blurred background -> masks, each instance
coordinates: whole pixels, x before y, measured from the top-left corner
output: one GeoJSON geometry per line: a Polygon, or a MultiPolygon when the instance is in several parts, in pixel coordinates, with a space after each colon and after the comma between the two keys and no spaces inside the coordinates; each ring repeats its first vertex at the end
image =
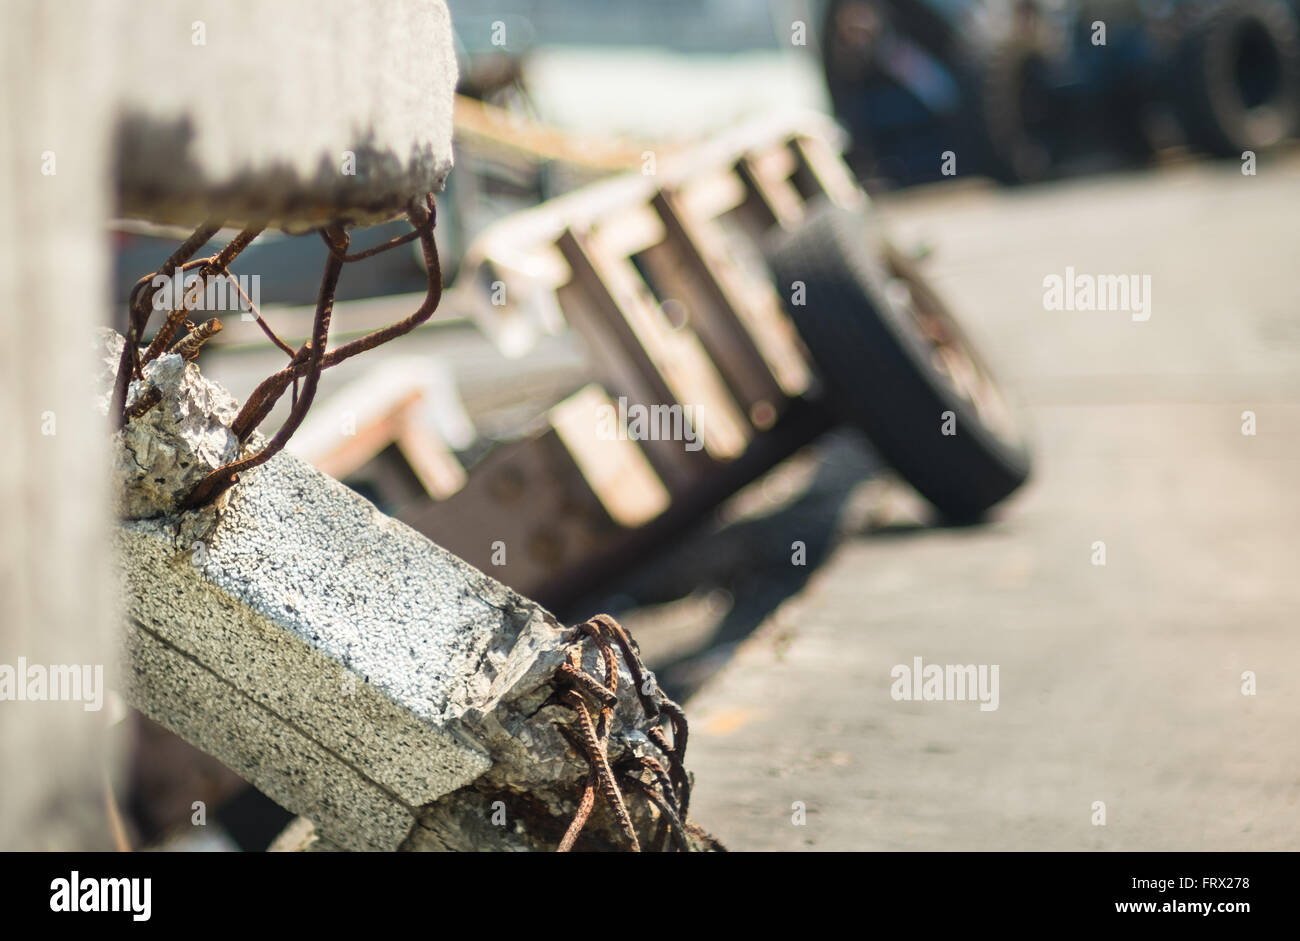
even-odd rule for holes
{"type": "MultiPolygon", "coordinates": [[[[1296,551],[1300,335],[1294,278],[1300,163],[1293,140],[1300,117],[1300,5],[1278,0],[804,0],[449,0],[461,61],[455,170],[439,202],[437,235],[448,291],[434,321],[394,346],[324,376],[321,396],[339,408],[386,356],[419,361],[456,400],[431,420],[469,476],[496,448],[534,432],[547,410],[591,380],[591,355],[570,332],[546,332],[514,350],[485,328],[483,234],[522,210],[678,152],[745,120],[804,108],[834,117],[845,159],[902,246],[925,270],[1029,414],[1038,460],[1032,483],[984,526],[946,526],[882,461],[863,434],[840,423],[665,532],[616,572],[591,570],[555,607],[565,621],[609,610],[631,629],[666,690],[689,706],[699,819],[736,848],[1295,848],[1299,782],[1294,769],[1295,670],[1296,551]],[[887,697],[889,665],[920,655],[941,661],[1003,664],[1003,708],[995,715],[895,703],[887,697]],[[1140,324],[1124,312],[1048,311],[1043,279],[1066,271],[1151,276],[1151,320],[1140,324]],[[1104,796],[1126,806],[1127,829],[1089,827],[1087,806],[1104,796]],[[1242,704],[1238,675],[1270,667],[1271,697],[1242,704]],[[808,828],[789,826],[791,800],[818,807],[808,828]]],[[[137,846],[263,849],[288,817],[218,764],[137,715],[138,738],[127,806],[137,846]],[[215,806],[219,826],[197,831],[186,824],[196,794],[215,806]]],[[[261,313],[293,344],[306,337],[325,251],[319,240],[263,234],[236,267],[261,274],[261,313]]],[[[348,267],[338,295],[340,340],[398,318],[424,290],[418,253],[397,251],[348,267]]],[[[234,320],[203,352],[202,368],[241,397],[280,362],[254,325],[234,320]]],[[[115,230],[117,301],[171,249],[180,233],[125,222],[115,230]]],[[[400,518],[417,498],[379,453],[338,476],[400,518]]],[[[397,223],[356,233],[354,250],[406,231],[397,223]]]]}

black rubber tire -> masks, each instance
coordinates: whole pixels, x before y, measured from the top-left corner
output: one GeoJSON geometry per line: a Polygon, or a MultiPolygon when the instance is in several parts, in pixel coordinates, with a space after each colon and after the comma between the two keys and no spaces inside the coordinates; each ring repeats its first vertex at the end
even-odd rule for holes
{"type": "Polygon", "coordinates": [[[1295,134],[1300,116],[1300,24],[1294,11],[1282,0],[1222,0],[1211,5],[1208,13],[1190,28],[1178,56],[1179,87],[1174,96],[1175,109],[1190,145],[1214,155],[1240,158],[1243,151],[1259,151],[1295,134]],[[1249,57],[1261,88],[1252,92],[1248,86],[1252,79],[1238,75],[1239,60],[1249,57]],[[1250,101],[1261,94],[1264,100],[1250,101]]]}
{"type": "Polygon", "coordinates": [[[1053,103],[1037,77],[1051,68],[1051,51],[1040,36],[1032,35],[1010,36],[998,42],[987,52],[978,73],[979,108],[983,118],[983,141],[988,153],[988,172],[1000,182],[1013,184],[1038,182],[1048,177],[1055,167],[1060,144],[1052,113],[1053,103]]]}
{"type": "MultiPolygon", "coordinates": [[[[889,464],[951,521],[975,520],[1022,485],[1030,474],[1030,454],[1020,425],[999,431],[990,426],[933,363],[933,350],[915,319],[891,296],[886,286],[906,262],[892,249],[872,216],[848,211],[820,202],[795,231],[778,233],[766,249],[769,266],[786,306],[827,387],[827,404],[842,418],[862,429],[889,464]],[[943,413],[953,412],[957,434],[943,435],[943,413]],[[804,284],[803,305],[792,303],[795,282],[804,284]]],[[[905,278],[914,297],[923,292],[931,303],[942,303],[913,268],[905,278]]],[[[963,335],[960,342],[989,380],[988,372],[963,335]]]]}

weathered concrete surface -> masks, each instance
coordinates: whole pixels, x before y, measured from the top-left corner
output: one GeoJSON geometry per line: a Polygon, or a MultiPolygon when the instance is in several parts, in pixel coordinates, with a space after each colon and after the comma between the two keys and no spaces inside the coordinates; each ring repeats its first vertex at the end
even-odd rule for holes
{"type": "MultiPolygon", "coordinates": [[[[77,7],[16,0],[0,7],[0,125],[0,303],[0,419],[11,434],[0,470],[0,505],[5,523],[0,544],[0,665],[95,666],[112,675],[110,628],[115,619],[109,580],[109,480],[105,422],[92,409],[96,357],[88,341],[107,290],[104,224],[116,211],[190,224],[216,212],[232,224],[250,219],[295,226],[326,218],[365,219],[393,215],[414,196],[439,189],[451,164],[450,111],[455,72],[448,16],[440,0],[371,3],[135,2],[112,0],[77,7]],[[341,170],[345,149],[356,153],[356,175],[341,170]]],[[[102,787],[111,756],[102,716],[77,702],[0,702],[0,849],[107,848],[102,787]]]]}
{"type": "MultiPolygon", "coordinates": [[[[349,849],[396,849],[407,837],[419,808],[491,772],[500,789],[515,785],[523,792],[578,780],[586,770],[545,720],[567,716],[557,705],[534,717],[553,689],[547,684],[563,656],[564,631],[545,612],[465,564],[297,459],[283,454],[244,478],[205,541],[187,542],[171,519],[124,522],[117,538],[129,614],[127,694],[134,705],[235,769],[286,807],[313,819],[324,836],[349,849]]],[[[491,814],[488,801],[478,806],[485,821],[491,814]]]]}
{"type": "MultiPolygon", "coordinates": [[[[168,354],[143,365],[144,379],[131,382],[126,403],[129,409],[151,392],[160,396],[159,403],[128,423],[116,439],[111,483],[118,516],[125,519],[146,519],[173,514],[182,499],[208,474],[239,457],[240,443],[229,427],[238,412],[238,402],[219,385],[203,380],[196,368],[191,369],[179,354],[168,354]]],[[[102,388],[110,388],[125,344],[121,335],[108,328],[101,328],[95,348],[99,357],[97,376],[102,388]]],[[[106,416],[110,394],[105,392],[98,403],[106,416]]]]}
{"type": "MultiPolygon", "coordinates": [[[[553,848],[573,811],[587,769],[554,725],[572,726],[572,711],[554,701],[553,678],[575,636],[541,609],[381,512],[339,483],[285,452],[244,475],[220,506],[180,515],[165,512],[189,467],[225,447],[228,396],[190,364],[172,357],[132,384],[131,397],[161,375],[171,396],[113,438],[121,466],[133,467],[138,454],[161,455],[148,491],[165,497],[162,512],[120,522],[116,548],[126,612],[124,691],[134,706],[240,773],[282,805],[312,820],[325,844],[356,850],[514,848],[553,848]],[[196,415],[200,405],[211,405],[217,413],[196,415]]],[[[626,665],[622,664],[622,695],[614,717],[611,757],[652,748],[626,665]]],[[[598,652],[588,644],[584,667],[599,677],[598,652]]],[[[598,847],[603,824],[597,816],[589,832],[598,847]]],[[[642,806],[635,818],[648,828],[653,816],[642,806]]]]}
{"type": "MultiPolygon", "coordinates": [[[[94,301],[108,292],[107,244],[98,227],[109,211],[104,88],[94,83],[58,82],[56,76],[95,74],[107,64],[108,52],[99,41],[106,24],[100,7],[92,3],[74,13],[60,5],[14,0],[0,7],[0,278],[0,428],[4,432],[0,482],[0,665],[16,669],[20,657],[32,665],[98,665],[111,675],[111,632],[114,620],[106,551],[109,497],[102,423],[90,407],[94,358],[87,341],[99,311],[94,301]]],[[[106,849],[111,847],[102,800],[102,776],[111,759],[104,712],[86,711],[81,702],[17,701],[0,698],[0,850],[106,849]]]]}
{"type": "Polygon", "coordinates": [[[991,526],[970,529],[886,528],[845,542],[802,591],[744,644],[738,658],[690,702],[697,810],[735,849],[945,849],[1293,850],[1300,846],[1300,791],[1295,717],[1300,714],[1300,582],[1295,576],[1300,530],[1300,342],[1294,255],[1300,240],[1300,159],[1280,155],[1261,160],[1257,177],[1209,164],[1011,192],[952,190],[899,203],[888,210],[904,245],[924,238],[937,249],[927,267],[1030,406],[1038,457],[1035,481],[991,526]],[[1079,273],[1150,274],[1154,301],[1150,321],[1135,324],[1127,312],[1044,311],[1042,278],[1071,264],[1079,273]],[[971,702],[895,702],[890,669],[916,656],[928,663],[1000,664],[1000,707],[987,713],[971,702]],[[1258,695],[1242,696],[1242,672],[1257,673],[1258,695]],[[1246,409],[1257,413],[1257,436],[1241,434],[1246,409]],[[1106,542],[1107,565],[1092,565],[1093,542],[1106,542]],[[792,825],[793,802],[806,803],[806,826],[792,825]],[[1106,826],[1093,826],[1094,801],[1106,802],[1106,826]]]}
{"type": "Polygon", "coordinates": [[[457,72],[449,14],[442,0],[276,0],[112,0],[106,44],[113,50],[115,68],[106,75],[78,71],[81,86],[108,81],[112,90],[118,212],[156,221],[194,225],[214,216],[233,225],[261,221],[302,229],[339,217],[368,222],[391,217],[415,198],[440,189],[451,166],[451,110],[457,72]],[[345,169],[346,154],[354,155],[354,172],[345,169]]]}

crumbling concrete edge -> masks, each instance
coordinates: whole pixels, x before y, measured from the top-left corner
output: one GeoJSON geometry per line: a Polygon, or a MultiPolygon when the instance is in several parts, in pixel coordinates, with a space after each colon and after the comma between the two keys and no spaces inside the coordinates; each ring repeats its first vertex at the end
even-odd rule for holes
{"type": "MultiPolygon", "coordinates": [[[[589,769],[570,741],[576,713],[556,695],[558,668],[572,656],[592,678],[606,669],[598,648],[541,608],[379,510],[353,491],[284,451],[250,471],[215,506],[185,513],[175,510],[191,482],[228,457],[230,396],[174,355],[151,362],[130,392],[154,382],[164,393],[159,404],[114,437],[118,508],[133,515],[116,526],[115,545],[125,619],[123,693],[143,712],[222,761],[290,810],[314,821],[322,845],[354,850],[433,849],[550,849],[556,847],[575,812],[589,769]]],[[[608,762],[657,753],[647,733],[659,720],[644,709],[639,693],[662,699],[658,688],[635,691],[629,664],[619,663],[619,692],[609,718],[608,762]]],[[[581,836],[586,848],[622,848],[626,836],[612,815],[599,807],[581,836]]],[[[649,833],[658,813],[641,800],[629,809],[632,828],[649,833]]],[[[104,336],[104,383],[109,383],[120,338],[104,336]]]]}
{"type": "MultiPolygon", "coordinates": [[[[521,781],[565,781],[581,775],[581,768],[563,742],[522,732],[520,717],[536,711],[552,692],[548,682],[562,659],[562,628],[548,613],[378,511],[352,491],[284,453],[245,477],[214,521],[198,514],[121,522],[116,535],[125,606],[130,615],[124,640],[124,695],[141,710],[238,771],[282,805],[315,821],[321,834],[347,849],[395,849],[407,839],[421,808],[481,777],[506,752],[525,765],[515,776],[521,781]],[[341,518],[356,511],[382,534],[426,557],[422,578],[456,584],[462,607],[443,609],[453,633],[468,643],[457,664],[439,661],[448,672],[464,672],[447,686],[449,703],[438,709],[418,700],[391,674],[425,667],[417,658],[385,663],[354,649],[351,663],[339,636],[325,637],[320,606],[307,604],[313,586],[299,584],[301,611],[274,608],[278,590],[294,580],[246,563],[251,552],[239,524],[253,514],[276,523],[285,515],[266,511],[268,496],[308,492],[327,500],[341,518]],[[529,753],[531,745],[550,753],[548,760],[529,753]],[[512,738],[520,733],[530,738],[527,745],[512,738]]],[[[435,646],[427,654],[437,660],[446,650],[435,646]]]]}

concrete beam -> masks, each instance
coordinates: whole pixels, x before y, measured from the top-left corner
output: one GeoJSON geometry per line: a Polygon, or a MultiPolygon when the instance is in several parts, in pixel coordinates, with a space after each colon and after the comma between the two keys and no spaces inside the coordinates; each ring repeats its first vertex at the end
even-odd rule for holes
{"type": "MultiPolygon", "coordinates": [[[[110,57],[99,41],[106,24],[101,7],[88,3],[74,12],[62,5],[16,0],[0,5],[0,280],[0,425],[5,431],[0,482],[0,674],[21,667],[98,667],[107,680],[114,614],[107,563],[108,497],[103,421],[85,406],[94,359],[86,341],[100,312],[96,301],[108,292],[107,242],[99,228],[108,211],[103,86],[58,78],[99,73],[110,57]]],[[[0,850],[102,850],[112,847],[101,794],[111,756],[104,711],[87,711],[80,701],[19,700],[7,676],[0,678],[0,850]]]]}
{"type": "MultiPolygon", "coordinates": [[[[131,403],[154,384],[163,400],[116,435],[116,486],[125,515],[115,535],[127,624],[124,641],[124,695],[141,711],[231,767],[285,807],[310,819],[324,843],[352,850],[516,848],[553,849],[576,807],[588,770],[556,725],[573,726],[573,711],[556,701],[555,675],[577,637],[542,609],[378,510],[347,488],[286,452],[244,475],[215,508],[177,515],[175,497],[214,463],[230,458],[228,394],[171,354],[150,363],[131,389],[131,403]]],[[[630,752],[654,753],[627,663],[620,663],[622,681],[610,748],[611,761],[630,752]]],[[[588,831],[591,847],[621,846],[611,815],[595,815],[588,831]]],[[[103,351],[106,389],[122,338],[106,330],[103,351]]],[[[643,802],[632,811],[648,842],[656,814],[643,802]]],[[[586,672],[601,676],[599,652],[588,643],[581,651],[586,672]]]]}
{"type": "Polygon", "coordinates": [[[107,83],[111,90],[116,194],[119,214],[193,226],[215,216],[231,225],[264,222],[299,230],[337,219],[368,223],[390,218],[423,194],[440,190],[452,164],[452,103],[457,74],[450,18],[443,0],[275,0],[110,0],[105,44],[116,68],[82,81],[107,83]]]}

